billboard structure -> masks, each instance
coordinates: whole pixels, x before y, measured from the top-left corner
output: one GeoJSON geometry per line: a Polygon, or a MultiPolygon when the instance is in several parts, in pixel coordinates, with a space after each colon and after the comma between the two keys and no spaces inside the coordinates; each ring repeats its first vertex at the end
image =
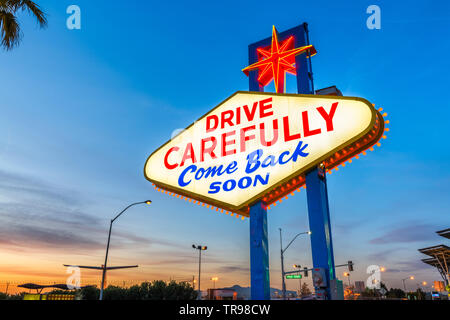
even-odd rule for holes
{"type": "MultiPolygon", "coordinates": [[[[314,95],[314,90],[310,57],[316,54],[316,50],[309,42],[307,23],[280,33],[273,27],[272,36],[249,46],[249,66],[242,70],[249,78],[249,92],[239,91],[233,94],[152,153],[147,159],[144,169],[144,174],[157,190],[218,212],[250,218],[251,291],[253,299],[270,299],[267,227],[267,210],[306,187],[314,267],[325,270],[325,284],[335,278],[334,263],[326,181],[326,175],[358,158],[376,145],[380,146],[379,140],[386,137],[384,115],[365,99],[356,97],[314,95]],[[285,94],[285,73],[297,75],[297,94],[285,94]],[[263,88],[274,80],[276,93],[265,93],[263,88]]],[[[331,298],[330,286],[318,289],[321,296],[331,298]]]]}
{"type": "Polygon", "coordinates": [[[204,205],[208,204],[214,208],[231,212],[248,217],[251,204],[262,198],[268,208],[305,185],[305,172],[322,164],[325,171],[329,172],[374,146],[384,133],[384,125],[381,114],[367,101],[362,98],[245,92],[237,92],[188,127],[150,155],[145,166],[145,176],[158,187],[173,193],[193,199],[204,205]]]}

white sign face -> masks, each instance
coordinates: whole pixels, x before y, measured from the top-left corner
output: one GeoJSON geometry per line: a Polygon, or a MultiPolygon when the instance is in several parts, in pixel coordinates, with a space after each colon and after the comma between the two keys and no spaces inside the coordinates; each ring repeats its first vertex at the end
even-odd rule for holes
{"type": "Polygon", "coordinates": [[[150,155],[144,169],[146,178],[162,188],[232,211],[236,211],[260,198],[269,190],[319,164],[331,155],[352,143],[367,133],[374,124],[376,114],[372,105],[362,98],[307,95],[257,93],[253,92],[237,92],[150,155]]]}

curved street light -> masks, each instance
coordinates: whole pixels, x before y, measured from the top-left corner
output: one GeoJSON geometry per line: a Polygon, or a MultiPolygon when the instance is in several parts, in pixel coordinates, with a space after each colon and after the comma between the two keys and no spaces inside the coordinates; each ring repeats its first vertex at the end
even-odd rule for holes
{"type": "Polygon", "coordinates": [[[289,247],[296,239],[299,236],[305,234],[311,235],[312,232],[311,231],[301,232],[296,235],[283,250],[282,239],[282,230],[283,229],[279,228],[280,234],[280,239],[281,257],[282,285],[282,297],[284,301],[286,297],[286,287],[285,280],[284,261],[284,253],[289,247]]]}
{"type": "Polygon", "coordinates": [[[103,266],[101,287],[99,300],[103,300],[104,285],[107,267],[107,262],[109,249],[110,241],[112,226],[113,222],[128,209],[133,206],[140,204],[147,204],[149,205],[153,202],[151,200],[148,200],[144,201],[133,203],[128,206],[124,209],[110,221],[110,225],[107,244],[106,250],[105,261],[103,266]]]}
{"type": "Polygon", "coordinates": [[[409,277],[402,279],[403,284],[405,293],[406,295],[406,287],[405,280],[411,279],[409,280],[414,280],[414,276],[409,276],[409,277]]]}

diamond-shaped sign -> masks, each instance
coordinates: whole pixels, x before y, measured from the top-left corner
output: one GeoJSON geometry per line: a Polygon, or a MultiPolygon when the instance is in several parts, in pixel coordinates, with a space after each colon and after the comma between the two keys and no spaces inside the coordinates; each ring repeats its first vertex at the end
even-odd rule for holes
{"type": "Polygon", "coordinates": [[[147,179],[157,187],[179,196],[184,196],[204,204],[248,216],[248,206],[260,199],[269,205],[304,185],[304,173],[320,164],[324,173],[341,164],[374,145],[383,136],[384,126],[383,118],[366,99],[349,97],[264,93],[256,92],[237,92],[231,96],[151,154],[145,165],[144,172],[147,179]]]}

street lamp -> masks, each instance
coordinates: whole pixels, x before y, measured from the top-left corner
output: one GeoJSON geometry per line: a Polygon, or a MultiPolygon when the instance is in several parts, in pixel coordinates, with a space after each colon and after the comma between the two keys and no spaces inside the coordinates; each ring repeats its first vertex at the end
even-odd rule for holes
{"type": "Polygon", "coordinates": [[[201,300],[200,282],[201,268],[201,252],[205,250],[207,250],[207,246],[194,245],[193,243],[192,247],[196,250],[199,250],[199,268],[198,285],[198,295],[197,299],[200,300],[201,300]]]}
{"type": "Polygon", "coordinates": [[[286,297],[286,287],[285,280],[284,261],[284,253],[297,237],[301,235],[306,234],[311,235],[312,232],[310,231],[298,233],[289,243],[286,247],[286,248],[283,249],[282,240],[282,230],[283,229],[279,228],[280,234],[280,243],[281,259],[282,287],[282,296],[284,301],[286,297]]]}
{"type": "Polygon", "coordinates": [[[213,282],[213,289],[215,289],[215,285],[216,281],[220,280],[219,279],[218,277],[212,277],[211,279],[213,282]]]}
{"type": "Polygon", "coordinates": [[[110,221],[110,225],[106,250],[105,261],[103,266],[101,287],[99,300],[103,300],[104,283],[106,274],[107,266],[107,262],[109,249],[110,241],[112,226],[113,222],[128,209],[133,206],[135,205],[142,204],[146,204],[150,205],[152,202],[151,200],[147,200],[145,201],[133,203],[128,206],[124,209],[114,218],[110,221]]]}
{"type": "Polygon", "coordinates": [[[411,276],[403,279],[402,280],[403,284],[405,293],[406,295],[406,287],[405,280],[411,279],[409,280],[414,280],[414,276],[411,276]]]}
{"type": "Polygon", "coordinates": [[[350,277],[350,273],[349,272],[345,272],[342,274],[346,277],[348,277],[349,288],[351,286],[350,277]]]}

